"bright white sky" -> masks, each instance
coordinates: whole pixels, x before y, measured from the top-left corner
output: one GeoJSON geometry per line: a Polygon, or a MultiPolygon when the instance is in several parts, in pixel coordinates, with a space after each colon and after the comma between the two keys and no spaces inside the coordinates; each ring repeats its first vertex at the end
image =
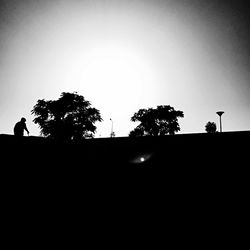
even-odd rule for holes
{"type": "Polygon", "coordinates": [[[129,120],[140,108],[156,107],[158,105],[169,105],[184,112],[184,118],[180,120],[181,133],[194,133],[205,132],[205,126],[208,121],[215,121],[219,127],[216,111],[226,111],[222,118],[224,131],[241,130],[250,130],[249,106],[250,101],[249,71],[244,56],[244,50],[237,35],[237,27],[240,23],[236,16],[231,16],[232,11],[226,8],[218,9],[213,4],[193,4],[200,1],[176,1],[166,0],[138,1],[126,0],[122,1],[100,0],[83,1],[78,0],[28,1],[9,0],[1,1],[0,36],[0,133],[12,134],[14,124],[22,117],[26,117],[28,127],[32,135],[39,135],[39,128],[31,121],[35,118],[30,112],[38,99],[53,100],[58,99],[61,93],[76,91],[92,103],[93,107],[99,109],[104,121],[98,125],[97,137],[106,137],[110,136],[112,117],[116,136],[126,136],[137,125],[129,120]]]}

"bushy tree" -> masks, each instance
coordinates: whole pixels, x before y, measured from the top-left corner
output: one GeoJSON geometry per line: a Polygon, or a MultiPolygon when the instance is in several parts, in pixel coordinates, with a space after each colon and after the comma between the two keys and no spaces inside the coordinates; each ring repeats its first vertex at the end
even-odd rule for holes
{"type": "Polygon", "coordinates": [[[208,124],[205,125],[205,129],[207,133],[215,133],[217,129],[216,124],[217,123],[211,122],[210,121],[206,123],[208,124]]]}
{"type": "Polygon", "coordinates": [[[96,131],[95,122],[102,120],[99,110],[92,107],[90,102],[86,100],[83,96],[77,94],[77,92],[70,93],[66,92],[63,92],[58,100],[53,100],[45,101],[44,99],[38,100],[31,113],[36,116],[34,123],[38,124],[41,130],[41,134],[45,136],[61,140],[79,140],[84,138],[93,137],[96,131]]]}
{"type": "Polygon", "coordinates": [[[180,130],[180,129],[178,121],[179,116],[180,118],[184,117],[184,115],[182,111],[177,111],[172,107],[168,105],[162,105],[157,107],[156,109],[151,108],[147,109],[141,109],[132,116],[131,121],[136,122],[140,122],[140,123],[134,130],[130,132],[129,136],[133,137],[134,136],[143,136],[147,135],[152,136],[158,136],[170,134],[174,134],[180,130]]]}

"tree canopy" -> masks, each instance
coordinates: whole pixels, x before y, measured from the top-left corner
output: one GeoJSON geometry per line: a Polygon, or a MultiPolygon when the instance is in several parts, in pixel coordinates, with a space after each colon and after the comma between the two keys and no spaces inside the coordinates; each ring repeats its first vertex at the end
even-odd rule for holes
{"type": "Polygon", "coordinates": [[[215,133],[217,129],[216,124],[217,123],[211,122],[210,121],[206,123],[208,124],[205,125],[205,129],[207,133],[215,133]]]}
{"type": "Polygon", "coordinates": [[[34,123],[38,124],[41,130],[41,134],[47,137],[63,140],[78,140],[90,137],[90,138],[94,137],[96,130],[95,122],[102,120],[99,110],[90,106],[92,104],[76,92],[70,93],[66,92],[62,92],[58,100],[53,100],[45,101],[44,99],[38,100],[31,113],[36,116],[34,123]]]}
{"type": "Polygon", "coordinates": [[[162,105],[157,107],[156,109],[151,108],[147,109],[141,109],[132,116],[131,121],[136,122],[140,122],[140,123],[135,129],[130,132],[129,136],[147,136],[145,135],[154,136],[158,136],[170,134],[174,134],[179,131],[180,131],[180,127],[178,122],[178,118],[180,118],[184,117],[183,111],[176,110],[172,107],[169,105],[162,105]]]}

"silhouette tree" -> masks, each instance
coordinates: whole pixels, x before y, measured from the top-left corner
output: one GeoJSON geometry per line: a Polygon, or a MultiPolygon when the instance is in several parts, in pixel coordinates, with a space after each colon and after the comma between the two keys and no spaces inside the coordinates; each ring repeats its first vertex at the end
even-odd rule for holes
{"type": "Polygon", "coordinates": [[[133,137],[136,136],[143,136],[147,135],[152,136],[157,136],[161,135],[174,134],[180,130],[178,119],[180,117],[184,117],[184,115],[182,111],[177,111],[172,107],[168,105],[163,105],[157,107],[156,109],[151,108],[147,109],[141,109],[136,113],[132,116],[131,121],[135,122],[139,121],[140,123],[136,128],[129,133],[129,136],[133,137]]]}
{"type": "Polygon", "coordinates": [[[83,96],[77,94],[77,92],[70,93],[62,92],[60,98],[57,100],[51,101],[53,100],[45,101],[44,99],[38,100],[31,113],[36,116],[34,123],[38,124],[41,130],[42,135],[56,139],[63,140],[79,140],[83,138],[93,138],[96,131],[96,127],[94,123],[102,120],[99,110],[92,107],[90,102],[85,100],[83,96]]]}
{"type": "Polygon", "coordinates": [[[213,122],[209,122],[211,121],[207,122],[206,126],[205,124],[205,129],[207,133],[215,133],[217,129],[216,124],[213,122]]]}

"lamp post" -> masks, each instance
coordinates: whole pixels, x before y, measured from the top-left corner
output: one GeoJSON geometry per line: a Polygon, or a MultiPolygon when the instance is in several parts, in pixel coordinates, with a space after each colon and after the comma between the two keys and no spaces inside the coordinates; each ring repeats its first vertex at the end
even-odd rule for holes
{"type": "Polygon", "coordinates": [[[216,112],[217,116],[218,114],[220,118],[220,132],[222,132],[222,126],[221,117],[224,112],[225,111],[220,111],[216,112]]]}
{"type": "Polygon", "coordinates": [[[112,122],[111,128],[111,132],[110,136],[112,139],[113,135],[113,121],[110,117],[111,124],[112,122]]]}

